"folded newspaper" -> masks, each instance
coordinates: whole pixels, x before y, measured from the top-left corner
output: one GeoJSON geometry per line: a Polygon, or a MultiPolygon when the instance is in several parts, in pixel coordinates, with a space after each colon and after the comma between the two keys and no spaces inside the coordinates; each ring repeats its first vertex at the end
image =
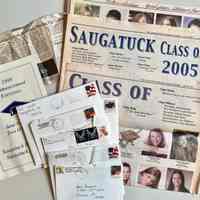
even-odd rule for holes
{"type": "MultiPolygon", "coordinates": [[[[158,189],[153,191],[155,195],[160,196],[170,193],[172,198],[181,198],[181,193],[198,193],[199,181],[199,130],[200,126],[199,119],[200,115],[199,108],[199,63],[199,47],[200,39],[199,35],[200,25],[200,10],[196,8],[175,7],[150,3],[138,3],[131,1],[118,1],[72,0],[67,24],[60,84],[60,90],[74,87],[92,81],[96,81],[103,97],[117,97],[119,101],[120,124],[121,132],[120,137],[124,175],[124,182],[127,193],[124,198],[128,200],[134,198],[133,193],[138,187],[142,193],[148,195],[152,189],[158,189]],[[153,142],[148,143],[148,139],[157,142],[166,141],[160,146],[154,146],[153,142]]],[[[191,194],[191,198],[196,197],[191,194]]]]}

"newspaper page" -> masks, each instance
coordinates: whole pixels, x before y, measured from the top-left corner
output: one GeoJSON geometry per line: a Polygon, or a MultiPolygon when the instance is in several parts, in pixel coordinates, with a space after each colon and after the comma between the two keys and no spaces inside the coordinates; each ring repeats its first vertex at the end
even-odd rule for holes
{"type": "MultiPolygon", "coordinates": [[[[167,132],[173,133],[175,130],[179,130],[198,133],[200,126],[199,119],[200,115],[199,108],[199,44],[200,40],[199,33],[199,10],[195,8],[182,8],[162,6],[146,5],[133,5],[129,1],[124,3],[107,1],[98,2],[96,1],[71,1],[71,11],[68,17],[68,27],[66,35],[61,78],[60,89],[71,88],[88,82],[93,80],[97,81],[102,94],[105,96],[113,96],[119,98],[120,119],[120,125],[125,128],[150,129],[159,128],[167,132]]],[[[195,171],[198,174],[195,163],[194,165],[195,171]]],[[[196,157],[198,162],[199,156],[196,157]]],[[[127,199],[132,198],[128,196],[127,199]]]]}
{"type": "Polygon", "coordinates": [[[67,34],[70,41],[66,40],[65,50],[66,54],[64,57],[66,62],[63,65],[63,71],[61,77],[64,83],[63,89],[76,86],[78,84],[93,80],[97,80],[101,89],[102,95],[120,97],[120,123],[126,126],[132,124],[133,127],[143,127],[145,122],[145,128],[153,128],[157,126],[158,122],[160,127],[164,129],[169,130],[175,126],[180,129],[184,129],[193,131],[200,128],[198,106],[199,99],[198,94],[199,74],[198,55],[199,49],[197,44],[199,41],[198,34],[192,36],[192,31],[166,27],[160,27],[158,31],[152,28],[153,25],[140,25],[136,24],[130,28],[130,25],[120,24],[120,28],[125,28],[120,31],[118,22],[109,22],[97,25],[99,19],[88,19],[87,24],[79,17],[73,16],[72,21],[72,25],[68,30],[67,34]],[[173,33],[176,29],[176,35],[173,33]]]}
{"type": "Polygon", "coordinates": [[[54,55],[54,51],[53,46],[51,34],[48,26],[49,22],[44,20],[45,17],[43,17],[33,21],[24,27],[23,34],[27,42],[31,52],[38,60],[38,66],[45,85],[47,89],[48,94],[52,94],[56,92],[57,90],[57,86],[59,78],[59,73],[54,55]]]}
{"type": "Polygon", "coordinates": [[[50,15],[42,17],[31,22],[25,26],[14,29],[0,34],[0,53],[1,51],[0,60],[1,64],[7,63],[30,55],[34,55],[37,60],[38,66],[45,85],[48,93],[49,94],[55,93],[57,91],[59,78],[59,73],[60,69],[59,69],[61,53],[62,39],[63,25],[62,27],[63,21],[63,14],[53,14],[55,15],[50,15]]]}
{"type": "Polygon", "coordinates": [[[30,49],[26,41],[24,36],[22,35],[21,34],[23,30],[23,28],[17,28],[17,29],[2,33],[1,32],[0,39],[0,53],[1,51],[0,58],[0,64],[3,64],[11,62],[21,58],[26,57],[31,55],[30,49]]]}
{"type": "Polygon", "coordinates": [[[175,128],[194,131],[200,128],[199,118],[200,114],[198,107],[199,107],[199,64],[198,60],[199,54],[198,42],[200,41],[198,34],[193,31],[161,26],[155,30],[152,25],[147,25],[135,24],[132,26],[112,21],[111,24],[109,21],[102,24],[97,23],[100,19],[86,17],[84,21],[82,18],[73,16],[69,19],[72,23],[67,32],[68,39],[65,44],[65,62],[63,68],[62,79],[64,84],[63,89],[72,87],[93,80],[97,80],[102,94],[106,96],[114,96],[120,98],[120,124],[126,126],[153,128],[159,126],[165,130],[170,130],[175,128]]]}
{"type": "Polygon", "coordinates": [[[55,60],[59,71],[60,71],[61,60],[61,56],[63,40],[63,34],[64,18],[64,14],[58,13],[57,13],[53,15],[49,15],[45,17],[41,17],[43,18],[41,20],[46,24],[49,29],[50,34],[52,42],[54,53],[55,60]]]}

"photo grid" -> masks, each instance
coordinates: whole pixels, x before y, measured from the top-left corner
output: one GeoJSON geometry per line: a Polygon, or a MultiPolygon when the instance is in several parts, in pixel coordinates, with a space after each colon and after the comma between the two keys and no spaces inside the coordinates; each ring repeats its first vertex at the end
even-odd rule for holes
{"type": "Polygon", "coordinates": [[[188,15],[180,13],[181,14],[177,14],[175,11],[173,12],[164,11],[152,10],[145,8],[132,8],[120,5],[108,5],[103,7],[97,4],[79,3],[77,3],[74,8],[74,15],[84,16],[96,18],[99,18],[99,20],[104,20],[104,22],[110,22],[108,21],[115,22],[113,21],[118,22],[126,24],[136,23],[143,24],[149,24],[162,26],[166,26],[180,28],[188,28],[195,31],[199,31],[200,29],[200,16],[196,16],[192,17],[188,15]]]}
{"type": "Polygon", "coordinates": [[[182,192],[189,193],[191,188],[194,170],[195,170],[195,164],[198,152],[199,145],[198,142],[199,133],[181,130],[175,130],[172,132],[165,132],[159,128],[155,128],[150,130],[143,130],[122,129],[120,133],[120,145],[122,157],[123,171],[123,177],[124,185],[131,187],[131,186],[146,187],[156,189],[168,190],[178,192],[182,192]]]}

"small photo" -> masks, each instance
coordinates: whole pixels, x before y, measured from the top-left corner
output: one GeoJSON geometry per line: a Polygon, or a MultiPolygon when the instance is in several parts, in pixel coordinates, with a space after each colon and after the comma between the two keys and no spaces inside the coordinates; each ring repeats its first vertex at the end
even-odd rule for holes
{"type": "Polygon", "coordinates": [[[38,66],[40,73],[42,77],[43,78],[54,75],[58,73],[58,71],[55,61],[52,59],[48,60],[43,62],[44,63],[39,63],[38,66]]]}
{"type": "Polygon", "coordinates": [[[154,13],[149,13],[145,12],[137,11],[130,10],[129,12],[129,16],[128,21],[131,22],[146,24],[153,24],[154,20],[154,13]]]}
{"type": "Polygon", "coordinates": [[[113,177],[117,177],[121,176],[121,172],[122,170],[120,165],[118,166],[119,165],[115,166],[111,166],[111,176],[113,177]]]}
{"type": "Polygon", "coordinates": [[[172,143],[172,137],[171,133],[167,132],[162,132],[164,131],[159,128],[153,128],[155,129],[145,130],[143,132],[144,147],[141,153],[142,155],[147,156],[152,156],[162,158],[166,158],[169,156],[171,143],[172,143]]]}
{"type": "Polygon", "coordinates": [[[107,11],[106,15],[106,19],[114,21],[121,21],[122,19],[122,15],[120,11],[116,9],[112,9],[108,11],[107,11]]]}
{"type": "Polygon", "coordinates": [[[200,31],[200,19],[198,18],[188,17],[184,17],[183,26],[183,27],[192,29],[192,30],[196,31],[200,31]]]}
{"type": "Polygon", "coordinates": [[[151,188],[155,188],[155,189],[159,188],[159,184],[161,179],[162,173],[162,169],[158,168],[160,167],[150,166],[145,166],[141,167],[138,174],[138,178],[137,183],[141,186],[143,186],[151,188]]]}
{"type": "Polygon", "coordinates": [[[132,182],[131,178],[133,170],[133,168],[129,162],[128,161],[124,161],[123,163],[122,161],[123,171],[123,180],[124,186],[132,186],[132,182]]]}
{"type": "Polygon", "coordinates": [[[108,136],[109,133],[108,132],[107,128],[104,126],[98,128],[99,136],[100,138],[108,136]]]}
{"type": "Polygon", "coordinates": [[[161,14],[157,14],[156,20],[156,24],[159,25],[169,26],[174,27],[180,27],[181,25],[182,18],[181,16],[171,15],[161,14]]]}
{"type": "Polygon", "coordinates": [[[94,118],[95,114],[94,108],[92,106],[91,108],[85,109],[84,112],[86,119],[89,119],[94,118]]]}
{"type": "Polygon", "coordinates": [[[198,137],[199,133],[180,130],[174,130],[173,133],[172,145],[170,157],[172,159],[191,162],[196,162],[196,158],[198,149],[198,137]]]}
{"type": "Polygon", "coordinates": [[[85,86],[85,90],[88,97],[95,96],[97,91],[96,92],[96,88],[94,84],[92,82],[89,86],[89,84],[85,86]]]}
{"type": "Polygon", "coordinates": [[[107,112],[112,111],[116,108],[115,101],[113,100],[105,100],[104,103],[104,110],[107,112]]]}
{"type": "Polygon", "coordinates": [[[129,145],[134,146],[137,139],[138,140],[140,138],[139,131],[138,132],[132,129],[127,129],[129,130],[124,130],[120,131],[120,136],[119,134],[120,141],[119,143],[121,148],[124,149],[129,145]]]}
{"type": "Polygon", "coordinates": [[[76,141],[77,143],[81,143],[90,141],[94,140],[99,139],[98,132],[96,127],[91,127],[93,128],[89,128],[80,130],[74,132],[76,141]]]}
{"type": "Polygon", "coordinates": [[[99,17],[100,11],[100,6],[86,4],[78,3],[75,6],[74,10],[74,14],[83,16],[94,17],[99,17]]]}
{"type": "Polygon", "coordinates": [[[190,188],[193,174],[193,172],[189,171],[182,170],[169,168],[170,169],[167,169],[166,186],[166,190],[189,193],[190,192],[189,189],[190,188]]]}
{"type": "Polygon", "coordinates": [[[109,147],[108,149],[108,153],[109,159],[112,159],[120,157],[119,156],[119,150],[118,146],[114,147],[109,147]]]}

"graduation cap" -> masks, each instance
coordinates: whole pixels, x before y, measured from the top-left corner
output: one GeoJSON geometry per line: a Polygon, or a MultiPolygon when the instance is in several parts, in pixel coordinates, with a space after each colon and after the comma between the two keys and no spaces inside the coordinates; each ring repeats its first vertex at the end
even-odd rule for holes
{"type": "Polygon", "coordinates": [[[11,114],[11,116],[16,114],[17,112],[16,107],[22,105],[23,105],[29,102],[16,101],[14,101],[11,103],[5,108],[0,112],[4,113],[11,114]]]}

